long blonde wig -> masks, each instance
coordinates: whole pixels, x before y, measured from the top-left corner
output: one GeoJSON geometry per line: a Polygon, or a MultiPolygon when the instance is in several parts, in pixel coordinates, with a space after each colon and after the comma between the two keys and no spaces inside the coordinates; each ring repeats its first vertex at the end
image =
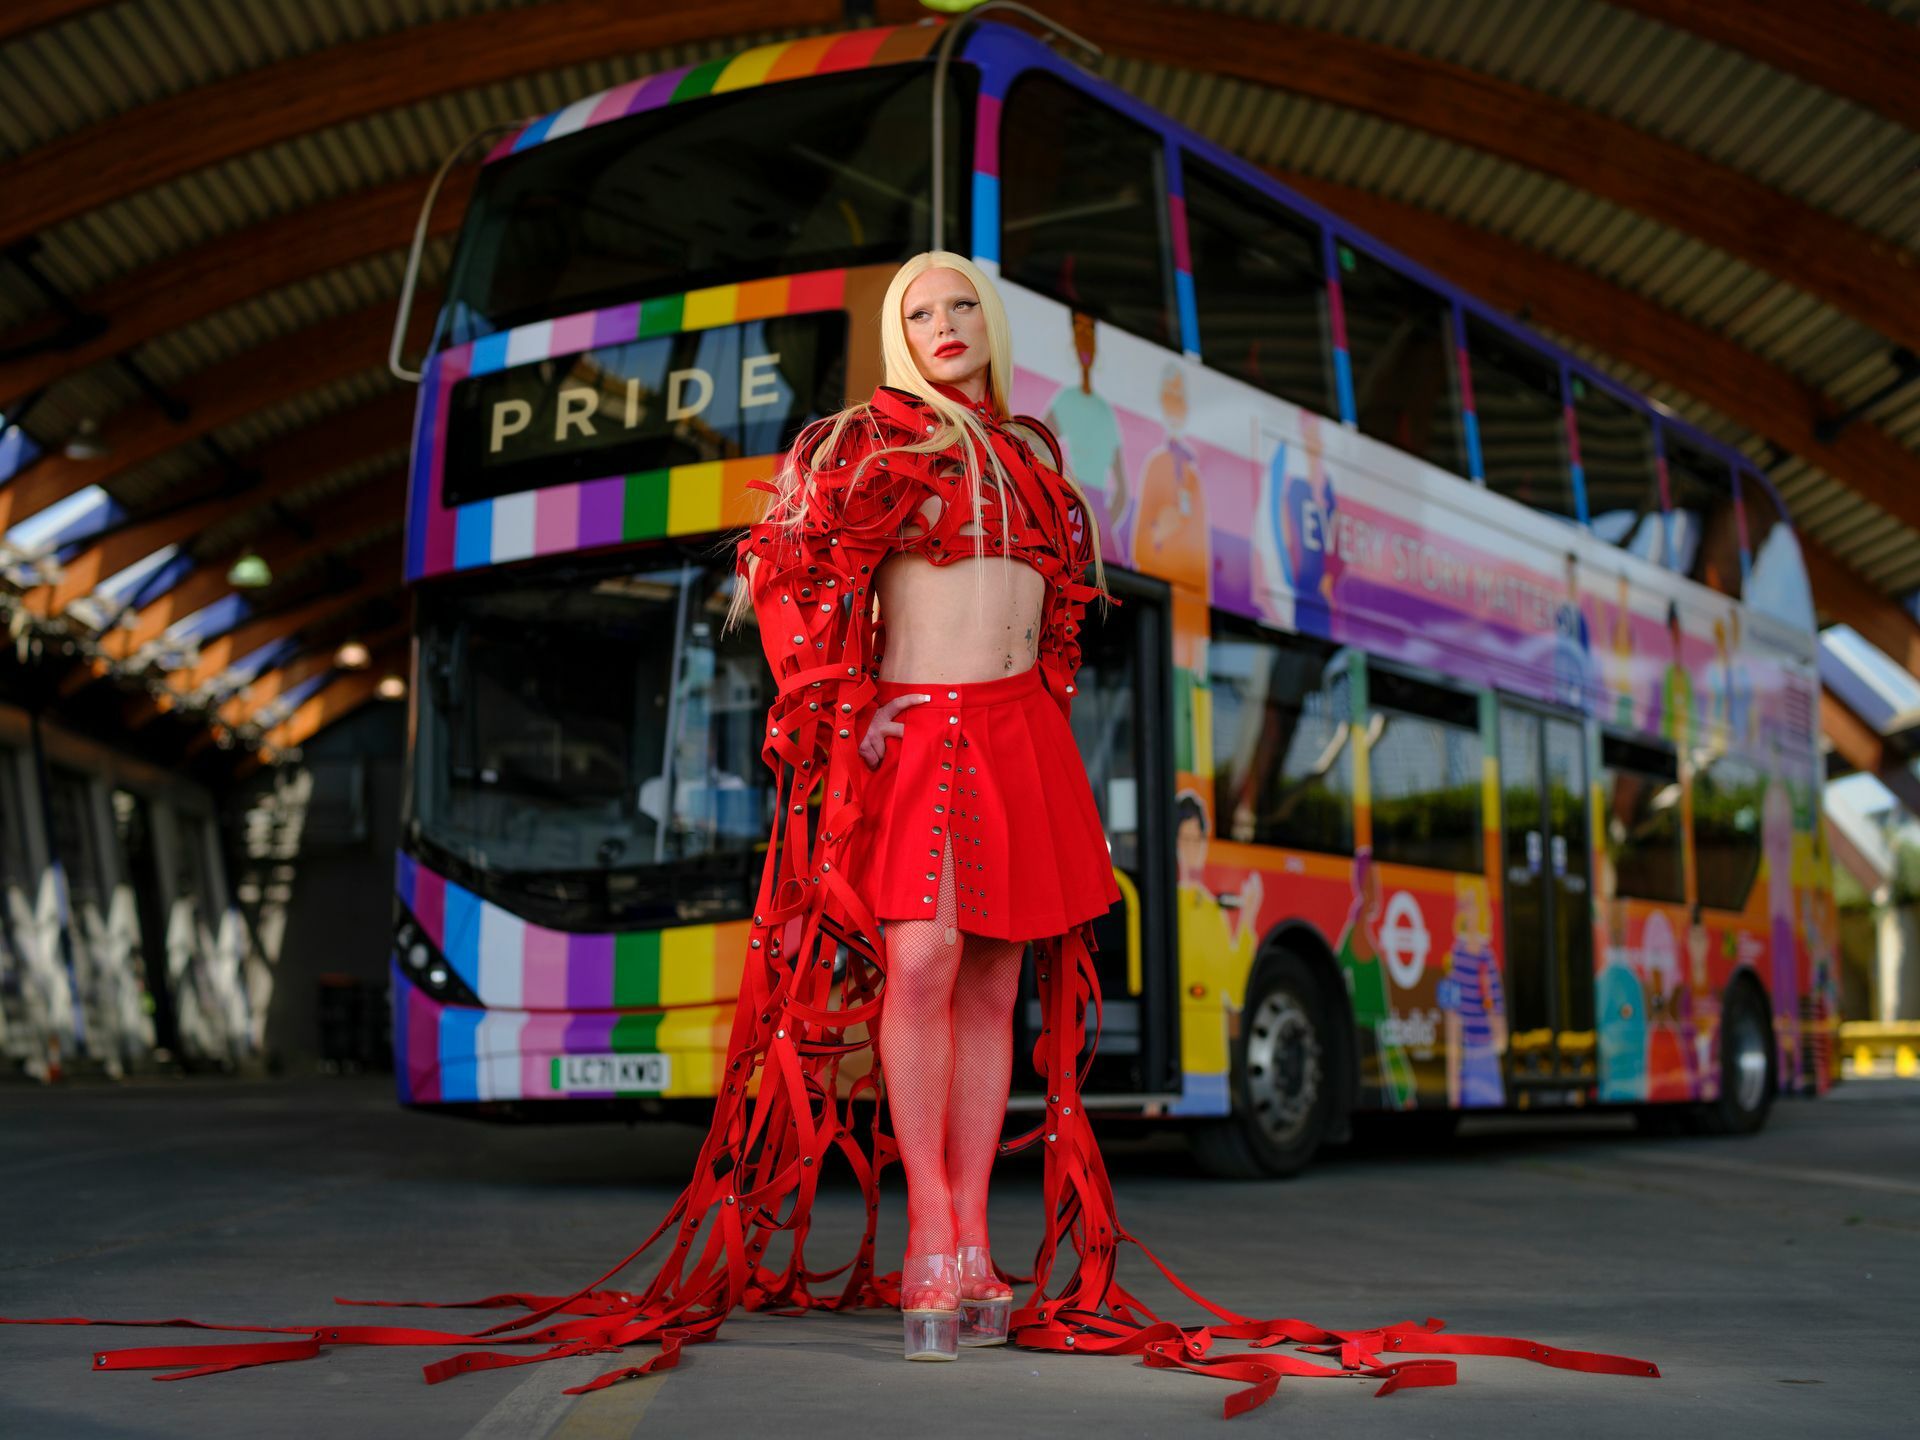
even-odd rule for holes
{"type": "MultiPolygon", "coordinates": [[[[1011,335],[1004,303],[990,276],[963,255],[943,250],[920,252],[903,263],[889,282],[877,319],[886,385],[917,396],[937,418],[932,431],[913,443],[876,449],[861,457],[850,483],[856,485],[880,457],[896,453],[933,454],[958,446],[965,469],[970,515],[980,514],[982,475],[978,457],[985,454],[997,486],[1010,486],[1010,479],[989,441],[987,426],[971,408],[946,397],[920,370],[907,337],[903,310],[906,291],[919,276],[933,268],[949,268],[966,278],[974,288],[984,317],[988,354],[988,387],[993,407],[1003,418],[1010,415],[1011,335]]],[[[791,535],[800,529],[812,498],[811,489],[802,479],[795,454],[789,450],[772,479],[779,491],[768,502],[764,517],[791,535]]],[[[849,423],[873,424],[870,402],[859,402],[838,411],[814,458],[832,454],[849,423]]],[[[1105,577],[1098,526],[1083,490],[1063,466],[1062,475],[1079,504],[1091,541],[1096,586],[1105,589],[1105,577]]],[[[752,605],[748,585],[736,583],[721,634],[734,630],[752,605]]],[[[985,559],[984,532],[973,537],[975,558],[985,559]]],[[[1037,455],[1050,458],[1043,441],[1035,434],[1031,442],[1037,455]]],[[[1002,554],[1001,584],[1007,585],[1011,558],[1002,554]]],[[[745,532],[734,532],[723,544],[730,551],[745,532]]],[[[980,569],[976,568],[976,606],[980,598],[980,569]]]]}

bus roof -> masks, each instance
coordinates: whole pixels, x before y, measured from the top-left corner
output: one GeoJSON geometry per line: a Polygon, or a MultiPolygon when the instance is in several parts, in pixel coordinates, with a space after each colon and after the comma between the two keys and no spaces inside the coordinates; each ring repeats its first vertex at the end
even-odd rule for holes
{"type": "Polygon", "coordinates": [[[655,73],[586,97],[532,121],[502,140],[486,157],[488,163],[606,122],[671,104],[760,85],[837,72],[923,59],[943,31],[940,23],[930,19],[916,24],[865,28],[757,46],[727,57],[655,73]]]}
{"type": "MultiPolygon", "coordinates": [[[[982,19],[960,49],[972,63],[991,63],[1010,46],[1025,63],[1060,74],[1241,180],[1468,310],[1614,395],[1721,461],[1745,481],[1759,483],[1790,530],[1794,527],[1791,512],[1770,475],[1734,443],[1723,440],[1649,395],[1609,375],[1590,362],[1267,173],[1264,169],[1064,56],[1034,36],[1004,23],[982,19]]],[[[668,105],[782,81],[925,59],[950,21],[930,15],[912,24],[860,28],[758,46],[730,55],[649,75],[583,98],[527,123],[500,141],[485,158],[488,164],[594,126],[668,105]]]]}

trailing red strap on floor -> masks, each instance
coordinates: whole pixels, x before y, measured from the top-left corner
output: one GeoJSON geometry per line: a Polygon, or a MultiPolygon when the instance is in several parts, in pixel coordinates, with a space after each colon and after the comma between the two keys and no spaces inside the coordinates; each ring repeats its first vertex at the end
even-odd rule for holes
{"type": "MultiPolygon", "coordinates": [[[[860,739],[874,707],[875,632],[866,581],[897,542],[901,519],[939,482],[924,455],[851,488],[860,467],[824,463],[808,472],[813,506],[799,530],[757,523],[738,547],[738,575],[751,586],[778,692],[761,754],[775,775],[774,823],[711,1123],[689,1183],[655,1229],[615,1266],[566,1295],[503,1293],[465,1302],[340,1301],[357,1306],[525,1310],[474,1333],[389,1326],[260,1326],[67,1318],[2,1323],[155,1325],[298,1336],[282,1341],[96,1351],[93,1369],[189,1367],[154,1379],[179,1379],[312,1356],[329,1345],[463,1347],[423,1368],[429,1384],[477,1371],[658,1344],[657,1356],[609,1371],[566,1393],[583,1393],[678,1365],[684,1346],[710,1341],[735,1308],[787,1314],[898,1306],[899,1274],[874,1271],[881,1175],[898,1153],[882,1124],[880,1068],[843,1083],[841,1061],[869,1047],[887,969],[877,922],[846,876],[847,846],[864,843],[860,739]],[[862,1193],[865,1224],[853,1255],[827,1269],[809,1268],[806,1249],[821,1172],[837,1156],[862,1193]],[[608,1284],[656,1246],[664,1247],[653,1279],[636,1294],[608,1284]],[[844,603],[786,604],[817,583],[844,603]],[[791,1239],[785,1265],[768,1264],[767,1246],[782,1233],[791,1239]],[[864,1140],[853,1112],[873,1098],[864,1140]]],[[[1443,1335],[1439,1320],[1335,1332],[1295,1319],[1254,1320],[1214,1305],[1123,1228],[1080,1089],[1099,1039],[1101,1004],[1092,921],[1033,944],[1042,1021],[1031,1055],[1047,1096],[1042,1123],[1001,1151],[1042,1150],[1042,1226],[1026,1299],[1012,1315],[1010,1344],[1036,1350],[1126,1357],[1242,1383],[1223,1405],[1228,1417],[1262,1404],[1287,1376],[1381,1379],[1377,1392],[1456,1383],[1454,1361],[1401,1359],[1407,1353],[1502,1355],[1566,1369],[1654,1377],[1653,1363],[1500,1337],[1443,1335]],[[1133,1245],[1211,1321],[1191,1327],[1160,1319],[1116,1279],[1121,1244],[1133,1245]],[[1282,1342],[1336,1360],[1331,1366],[1266,1352],[1282,1342]],[[1247,1341],[1250,1353],[1212,1354],[1217,1340],[1247,1341]]],[[[1066,708],[1079,658],[1077,632],[1092,589],[1077,583],[1083,559],[1064,537],[1078,519],[1043,496],[1033,502],[1072,569],[1059,575],[1043,653],[1049,688],[1066,708]]],[[[795,446],[806,457],[827,432],[820,421],[795,446]]],[[[862,425],[846,427],[853,452],[869,443],[862,425]]]]}

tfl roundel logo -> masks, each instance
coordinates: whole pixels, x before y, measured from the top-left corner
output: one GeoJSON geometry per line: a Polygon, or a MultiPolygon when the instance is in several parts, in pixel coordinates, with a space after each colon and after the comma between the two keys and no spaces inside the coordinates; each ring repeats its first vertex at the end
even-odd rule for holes
{"type": "Polygon", "coordinates": [[[1380,950],[1392,980],[1399,987],[1409,989],[1417,985],[1423,973],[1432,940],[1417,902],[1409,892],[1400,891],[1393,894],[1386,907],[1380,935],[1380,950]]]}

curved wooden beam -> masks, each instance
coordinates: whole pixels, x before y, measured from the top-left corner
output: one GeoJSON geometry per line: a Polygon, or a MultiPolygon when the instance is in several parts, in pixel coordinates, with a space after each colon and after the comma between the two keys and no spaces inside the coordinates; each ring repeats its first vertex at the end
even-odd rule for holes
{"type": "MultiPolygon", "coordinates": [[[[263,711],[276,700],[315,676],[333,668],[341,642],[334,641],[307,649],[282,664],[257,676],[235,696],[219,708],[221,721],[233,726],[255,723],[263,711]]],[[[396,650],[404,658],[410,640],[408,624],[402,621],[370,633],[355,636],[369,651],[371,669],[383,659],[391,660],[396,650]]]]}
{"type": "Polygon", "coordinates": [[[1920,29],[1855,0],[1742,0],[1737,5],[1721,0],[1607,0],[1613,4],[1735,50],[1878,113],[1910,130],[1920,131],[1920,29]]]}
{"type": "Polygon", "coordinates": [[[184,420],[175,422],[150,401],[129,405],[102,426],[110,451],[97,459],[76,460],[59,453],[48,454],[0,488],[0,533],[91,484],[108,486],[114,476],[291,396],[383,365],[393,322],[393,301],[385,300],[281,336],[238,353],[168,388],[191,408],[184,420]]]}
{"type": "MultiPolygon", "coordinates": [[[[1548,175],[1705,241],[1811,294],[1897,342],[1920,349],[1920,255],[1774,190],[1757,180],[1615,119],[1492,76],[1380,44],[1278,21],[1182,10],[1150,0],[1054,0],[1049,15],[1118,55],[1291,91],[1426,132],[1548,175]]],[[[882,16],[906,11],[910,0],[882,0],[882,16]]]]}
{"type": "MultiPolygon", "coordinates": [[[[78,298],[77,305],[107,322],[99,334],[68,348],[48,349],[0,363],[0,403],[59,381],[91,365],[259,295],[409,245],[429,178],[411,176],[292,211],[163,259],[78,298]]],[[[430,222],[429,235],[440,238],[457,228],[475,176],[469,168],[449,175],[430,222]]],[[[64,327],[61,318],[48,314],[0,337],[0,350],[46,343],[64,327]]]]}
{"type": "Polygon", "coordinates": [[[373,548],[361,563],[366,576],[352,587],[311,596],[289,606],[251,619],[202,645],[196,664],[171,673],[166,677],[168,686],[181,694],[193,691],[261,646],[349,610],[377,596],[401,588],[399,569],[401,545],[397,542],[373,548]]]}
{"type": "Polygon", "coordinates": [[[1856,770],[1874,775],[1914,817],[1920,817],[1920,777],[1915,776],[1908,758],[1894,754],[1881,736],[1830,690],[1823,686],[1820,698],[1821,728],[1842,758],[1856,770]]]}
{"type": "Polygon", "coordinates": [[[11,0],[0,12],[0,44],[10,43],[42,28],[72,19],[92,10],[104,8],[115,0],[11,0]]]}
{"type": "MultiPolygon", "coordinates": [[[[396,524],[405,517],[405,471],[381,476],[344,493],[315,517],[315,535],[306,540],[283,530],[248,547],[263,558],[276,576],[290,574],[317,558],[396,524]]],[[[230,561],[223,557],[201,565],[137,612],[130,627],[116,628],[101,644],[111,652],[129,656],[160,637],[169,626],[230,594],[235,588],[226,576],[230,561]]]]}
{"type": "Polygon", "coordinates": [[[1915,530],[1920,530],[1920,458],[1874,424],[1855,420],[1831,443],[1820,440],[1815,426],[1832,405],[1827,396],[1730,339],[1573,264],[1555,259],[1502,235],[1353,187],[1292,172],[1269,169],[1275,179],[1351,221],[1355,226],[1497,307],[1574,337],[1691,395],[1825,471],[1865,499],[1915,530]]]}
{"type": "Polygon", "coordinates": [[[270,760],[276,752],[300,746],[323,730],[377,698],[377,689],[384,672],[384,666],[375,665],[362,672],[347,673],[309,697],[289,718],[270,732],[258,753],[263,760],[270,760]]]}
{"type": "Polygon", "coordinates": [[[391,448],[407,446],[416,398],[412,390],[397,390],[282,437],[240,457],[241,463],[268,476],[261,484],[237,493],[218,493],[147,519],[136,518],[103,534],[64,565],[58,581],[26,591],[21,603],[43,618],[58,615],[74,601],[94,591],[102,581],[169,544],[187,543],[213,526],[293,494],[313,482],[391,448]]]}
{"type": "Polygon", "coordinates": [[[1810,579],[1818,606],[1832,618],[1845,623],[1911,674],[1920,677],[1920,625],[1909,612],[1867,584],[1837,557],[1801,535],[1810,579]]]}
{"type": "Polygon", "coordinates": [[[636,5],[629,0],[559,0],[553,3],[407,27],[388,34],[335,45],[175,94],[73,132],[0,166],[0,190],[10,201],[0,220],[1,246],[128,195],[234,157],[360,117],[527,75],[621,55],[774,31],[840,27],[844,18],[839,0],[710,0],[696,7],[636,5]]]}

